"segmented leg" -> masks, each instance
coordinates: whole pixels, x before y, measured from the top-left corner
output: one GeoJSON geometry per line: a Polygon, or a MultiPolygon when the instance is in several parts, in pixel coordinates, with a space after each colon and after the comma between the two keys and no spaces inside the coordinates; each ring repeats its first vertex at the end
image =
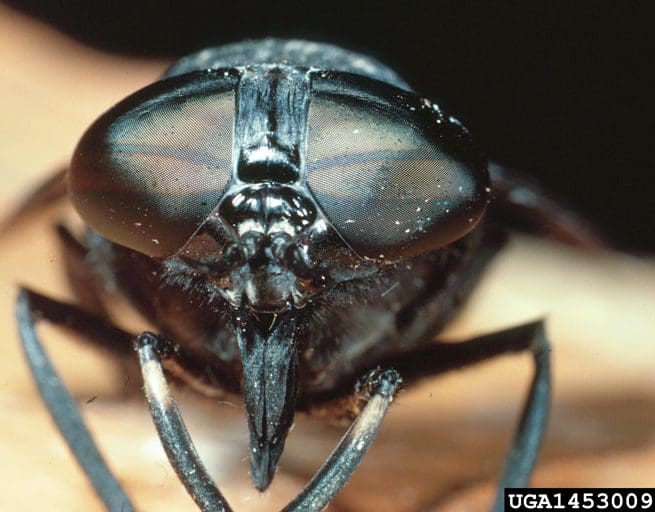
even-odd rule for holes
{"type": "Polygon", "coordinates": [[[365,377],[364,384],[370,398],[363,410],[343,437],[338,445],[327,460],[304,489],[282,512],[318,511],[323,510],[350,478],[363,456],[369,448],[376,436],[386,413],[402,382],[399,373],[392,369],[385,370],[374,370],[365,377]]]}
{"type": "MultiPolygon", "coordinates": [[[[134,507],[116,479],[108,468],[82,418],[75,402],[52,365],[38,338],[35,327],[35,309],[30,299],[35,295],[24,289],[19,292],[16,310],[20,336],[25,355],[31,371],[40,393],[59,430],[85,473],[89,477],[96,492],[109,511],[124,512],[134,511],[134,507]]],[[[48,307],[44,308],[42,302],[39,312],[47,315],[48,307]]],[[[69,310],[71,314],[80,314],[83,318],[85,312],[69,310]]],[[[54,316],[59,315],[62,311],[54,309],[54,316]]],[[[57,304],[53,300],[51,305],[57,304]]]]}
{"type": "Polygon", "coordinates": [[[163,446],[171,464],[183,484],[202,512],[231,512],[231,508],[214,483],[197,453],[168,387],[161,363],[160,353],[165,355],[169,345],[158,339],[153,333],[143,333],[137,339],[137,349],[142,370],[145,391],[151,414],[163,446]]]}
{"type": "Polygon", "coordinates": [[[126,356],[131,354],[134,339],[133,335],[113,325],[106,317],[90,312],[75,305],[58,301],[26,288],[20,288],[18,299],[18,308],[23,303],[27,304],[33,319],[44,320],[71,330],[83,336],[94,346],[118,356],[126,356]]]}
{"type": "Polygon", "coordinates": [[[549,417],[551,394],[550,355],[550,346],[545,334],[543,324],[538,324],[530,337],[525,339],[531,343],[526,347],[533,354],[535,367],[535,372],[519,424],[506,460],[494,506],[494,512],[502,512],[504,508],[503,490],[506,488],[527,486],[537,460],[549,417]]]}
{"type": "MultiPolygon", "coordinates": [[[[36,335],[35,316],[72,328],[84,334],[101,346],[123,353],[130,344],[132,336],[108,323],[105,319],[70,305],[58,302],[23,288],[19,295],[16,312],[22,341],[28,362],[40,392],[59,429],[108,510],[131,511],[133,506],[105,464],[81,417],[74,401],[61,382],[36,335]]],[[[482,361],[501,354],[530,350],[534,355],[536,371],[518,429],[507,457],[493,512],[501,512],[503,508],[503,488],[526,486],[538,455],[548,416],[550,397],[550,350],[541,321],[459,343],[439,343],[395,357],[392,363],[412,380],[482,361]]],[[[229,507],[202,465],[180,417],[163,375],[155,335],[146,334],[139,337],[139,353],[150,408],[167,453],[180,478],[203,511],[230,511],[229,507]]],[[[400,384],[399,374],[395,370],[381,371],[370,372],[365,381],[365,387],[371,395],[367,405],[329,458],[306,487],[283,511],[290,512],[322,510],[348,480],[376,435],[385,414],[400,384]]]]}
{"type": "MultiPolygon", "coordinates": [[[[168,388],[161,364],[160,353],[165,354],[168,346],[151,333],[144,333],[138,337],[138,350],[150,411],[171,464],[192,497],[202,511],[227,512],[231,509],[205,469],[195,449],[168,388]]],[[[343,437],[335,450],[300,494],[284,508],[282,512],[310,512],[323,510],[348,480],[373,441],[384,417],[401,383],[398,373],[393,370],[380,371],[369,372],[364,384],[369,400],[362,412],[343,437]]]]}
{"type": "Polygon", "coordinates": [[[539,321],[457,343],[437,343],[397,356],[381,364],[391,363],[403,375],[406,382],[410,382],[426,376],[431,376],[492,358],[496,356],[514,352],[530,351],[534,357],[535,372],[527,399],[524,406],[518,428],[505,461],[504,469],[499,484],[498,492],[492,511],[503,512],[503,489],[509,487],[523,487],[527,486],[538,456],[545,432],[550,408],[551,381],[550,370],[550,345],[545,334],[543,322],[539,321]]]}

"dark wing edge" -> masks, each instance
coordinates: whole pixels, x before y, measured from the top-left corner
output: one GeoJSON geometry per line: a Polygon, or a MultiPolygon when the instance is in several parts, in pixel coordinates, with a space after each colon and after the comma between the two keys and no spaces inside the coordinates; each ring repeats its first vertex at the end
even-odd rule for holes
{"type": "Polygon", "coordinates": [[[494,162],[490,162],[489,169],[492,184],[493,202],[491,208],[491,215],[508,227],[516,230],[548,237],[568,245],[590,250],[612,246],[600,230],[572,209],[556,199],[547,191],[532,180],[517,172],[494,162]]]}

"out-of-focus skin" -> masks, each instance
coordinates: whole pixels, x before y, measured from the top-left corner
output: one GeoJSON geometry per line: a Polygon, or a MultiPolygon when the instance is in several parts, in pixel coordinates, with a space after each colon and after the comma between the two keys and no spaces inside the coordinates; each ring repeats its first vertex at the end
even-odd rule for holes
{"type": "MultiPolygon", "coordinates": [[[[493,264],[468,307],[447,333],[453,340],[506,327],[545,316],[554,352],[554,402],[550,427],[533,482],[536,486],[651,486],[655,485],[655,261],[609,252],[586,253],[541,240],[516,237],[493,264]]],[[[526,355],[508,357],[422,383],[400,394],[373,447],[350,483],[329,508],[334,511],[487,510],[502,459],[531,375],[530,357],[526,355]]],[[[106,108],[140,87],[155,80],[168,63],[122,59],[90,50],[39,24],[0,5],[0,218],[29,190],[67,160],[83,130],[106,108]]],[[[67,212],[51,212],[13,231],[0,243],[0,321],[2,349],[0,360],[0,510],[101,510],[100,505],[53,425],[36,392],[20,350],[12,311],[18,281],[57,298],[73,300],[61,273],[61,261],[51,225],[67,212]]],[[[42,337],[117,475],[141,511],[195,510],[193,504],[168,464],[132,373],[64,333],[43,326],[42,337]]],[[[301,416],[288,440],[277,477],[269,490],[259,496],[247,474],[247,430],[241,402],[216,403],[185,389],[175,389],[182,413],[204,461],[235,510],[242,512],[280,509],[302,486],[336,444],[343,430],[301,416]]]]}

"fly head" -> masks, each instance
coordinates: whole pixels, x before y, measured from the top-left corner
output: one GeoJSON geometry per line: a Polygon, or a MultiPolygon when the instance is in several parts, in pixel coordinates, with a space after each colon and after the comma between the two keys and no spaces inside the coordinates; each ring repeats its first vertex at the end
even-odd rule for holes
{"type": "Polygon", "coordinates": [[[250,431],[250,467],[256,487],[263,490],[269,485],[293,420],[297,389],[298,351],[303,341],[296,336],[303,314],[325,290],[361,280],[403,262],[437,250],[467,235],[481,219],[490,197],[486,163],[459,122],[425,99],[372,78],[341,72],[274,64],[198,71],[168,78],[130,96],[99,119],[86,133],[75,152],[69,176],[72,201],[89,226],[110,240],[202,281],[209,299],[220,302],[230,310],[230,325],[239,348],[243,370],[242,386],[250,431]]]}

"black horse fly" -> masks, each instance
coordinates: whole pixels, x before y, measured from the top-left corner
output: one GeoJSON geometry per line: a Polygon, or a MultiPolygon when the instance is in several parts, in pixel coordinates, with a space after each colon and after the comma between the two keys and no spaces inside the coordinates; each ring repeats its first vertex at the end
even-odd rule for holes
{"type": "MultiPolygon", "coordinates": [[[[70,279],[81,305],[61,303],[26,288],[19,293],[17,316],[25,354],[48,409],[108,510],[134,509],[100,456],[73,401],[46,357],[36,334],[35,321],[43,319],[75,329],[91,341],[123,355],[137,349],[151,413],[172,466],[201,511],[231,510],[200,461],[166,384],[173,377],[210,396],[226,393],[243,394],[250,435],[250,472],[256,489],[265,490],[272,480],[296,411],[329,410],[332,416],[357,418],[327,461],[285,511],[322,511],[347,481],[376,434],[402,379],[404,384],[505,353],[526,350],[533,353],[536,371],[521,420],[508,455],[493,510],[502,511],[502,488],[526,486],[538,454],[548,415],[550,390],[549,349],[541,321],[458,343],[441,343],[433,339],[457,311],[492,257],[502,245],[507,221],[540,229],[568,242],[584,245],[594,240],[579,222],[518,175],[487,163],[464,127],[432,102],[415,94],[394,72],[373,59],[329,45],[295,41],[263,40],[207,49],[178,61],[160,80],[127,98],[99,118],[80,140],[65,178],[72,203],[89,227],[82,240],[60,225],[70,279]],[[159,331],[134,335],[112,324],[101,297],[112,291],[124,295],[159,331]]],[[[25,212],[38,203],[38,193],[23,206],[25,212]]]]}

